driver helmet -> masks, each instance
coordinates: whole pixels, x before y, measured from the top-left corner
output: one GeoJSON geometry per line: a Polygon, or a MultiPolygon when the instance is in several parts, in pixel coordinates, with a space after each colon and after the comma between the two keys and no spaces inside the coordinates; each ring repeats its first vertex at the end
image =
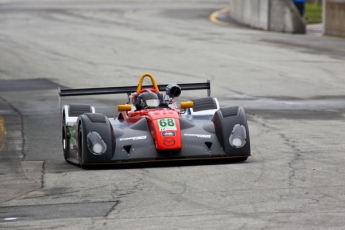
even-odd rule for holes
{"type": "Polygon", "coordinates": [[[144,90],[146,91],[142,93],[138,95],[137,95],[135,103],[136,109],[138,110],[146,108],[155,108],[159,106],[160,102],[160,101],[157,94],[154,93],[149,90],[144,90]]]}

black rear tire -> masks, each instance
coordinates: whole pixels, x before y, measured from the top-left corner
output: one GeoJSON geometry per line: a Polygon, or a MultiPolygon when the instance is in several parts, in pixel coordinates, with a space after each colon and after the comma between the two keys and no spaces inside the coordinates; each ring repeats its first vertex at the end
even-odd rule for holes
{"type": "Polygon", "coordinates": [[[216,101],[214,97],[205,97],[201,98],[198,98],[193,100],[194,105],[193,110],[195,112],[206,110],[208,110],[217,109],[217,105],[216,101]]]}

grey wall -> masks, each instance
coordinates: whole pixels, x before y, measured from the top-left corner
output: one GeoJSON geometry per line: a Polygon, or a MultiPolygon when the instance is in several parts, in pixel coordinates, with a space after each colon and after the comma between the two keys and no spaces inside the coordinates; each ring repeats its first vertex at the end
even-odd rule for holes
{"type": "Polygon", "coordinates": [[[261,29],[268,30],[269,10],[269,3],[268,5],[269,0],[230,0],[230,13],[232,17],[241,23],[248,25],[255,28],[259,28],[261,29]]]}
{"type": "Polygon", "coordinates": [[[297,10],[292,0],[230,0],[229,7],[231,16],[239,22],[249,26],[255,28],[271,31],[291,33],[306,33],[306,26],[304,21],[297,10]]]}
{"type": "Polygon", "coordinates": [[[324,34],[327,35],[345,37],[345,0],[325,0],[323,4],[323,18],[324,34]]]}

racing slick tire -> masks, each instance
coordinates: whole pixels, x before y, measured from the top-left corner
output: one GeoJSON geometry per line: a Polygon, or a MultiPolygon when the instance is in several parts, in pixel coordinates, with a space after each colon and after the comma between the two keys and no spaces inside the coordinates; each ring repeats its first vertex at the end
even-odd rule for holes
{"type": "Polygon", "coordinates": [[[85,113],[91,113],[94,107],[86,104],[69,104],[68,107],[68,113],[70,117],[77,117],[85,113]]]}
{"type": "Polygon", "coordinates": [[[215,98],[213,97],[204,97],[202,98],[198,98],[193,100],[193,105],[194,103],[193,110],[195,112],[201,111],[205,110],[208,110],[217,109],[217,103],[215,98]]]}
{"type": "Polygon", "coordinates": [[[114,152],[115,148],[115,139],[114,135],[113,128],[108,119],[104,114],[98,113],[86,113],[79,116],[78,121],[78,139],[77,143],[78,147],[78,152],[77,156],[79,163],[82,168],[88,168],[93,165],[96,165],[104,163],[109,163],[113,157],[114,152]],[[91,134],[95,137],[99,137],[97,142],[101,144],[102,148],[101,152],[92,152],[92,147],[89,146],[92,145],[92,139],[87,136],[91,134]]]}
{"type": "Polygon", "coordinates": [[[65,115],[63,115],[62,124],[62,142],[63,150],[64,160],[65,158],[66,162],[69,157],[69,144],[70,146],[69,136],[70,134],[66,125],[66,122],[65,115]]]}
{"type": "Polygon", "coordinates": [[[222,147],[225,152],[229,157],[233,157],[232,161],[237,162],[241,162],[246,160],[251,154],[250,141],[249,130],[244,108],[240,106],[235,106],[231,107],[223,107],[216,111],[212,119],[215,126],[215,131],[218,139],[222,147]]]}

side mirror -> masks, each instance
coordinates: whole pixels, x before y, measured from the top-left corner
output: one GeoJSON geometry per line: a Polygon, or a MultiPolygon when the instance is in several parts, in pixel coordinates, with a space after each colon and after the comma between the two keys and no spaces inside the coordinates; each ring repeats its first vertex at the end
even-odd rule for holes
{"type": "Polygon", "coordinates": [[[173,98],[175,97],[179,97],[179,96],[181,93],[181,89],[179,85],[175,84],[169,84],[166,88],[166,93],[169,97],[173,98]]]}
{"type": "Polygon", "coordinates": [[[124,104],[126,105],[118,105],[118,110],[119,112],[126,111],[131,111],[132,110],[132,106],[128,104],[124,104]]]}

